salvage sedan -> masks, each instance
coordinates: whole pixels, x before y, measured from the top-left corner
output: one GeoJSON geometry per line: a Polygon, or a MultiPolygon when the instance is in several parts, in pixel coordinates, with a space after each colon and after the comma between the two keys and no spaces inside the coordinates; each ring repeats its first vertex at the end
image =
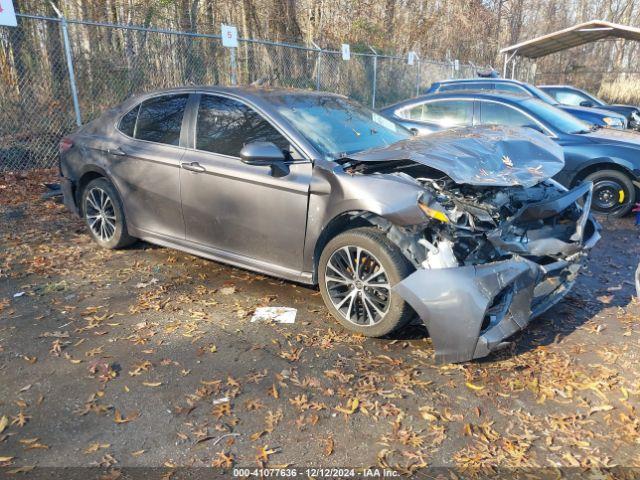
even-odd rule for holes
{"type": "Polygon", "coordinates": [[[560,148],[538,132],[498,127],[463,129],[420,138],[393,122],[341,96],[321,93],[243,88],[192,87],[149,93],[128,100],[61,141],[61,170],[65,204],[82,217],[98,246],[119,249],[139,239],[304,284],[318,285],[328,310],[348,329],[372,337],[384,336],[405,325],[418,313],[426,325],[435,346],[437,360],[459,362],[481,357],[505,345],[504,341],[560,299],[572,286],[586,252],[599,240],[599,227],[589,213],[592,185],[587,182],[570,191],[549,179],[564,166],[560,148]]]}

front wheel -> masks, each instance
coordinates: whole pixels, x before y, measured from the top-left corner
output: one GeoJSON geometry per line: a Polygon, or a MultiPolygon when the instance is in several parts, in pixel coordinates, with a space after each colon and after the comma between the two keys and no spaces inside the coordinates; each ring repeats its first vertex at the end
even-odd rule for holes
{"type": "Polygon", "coordinates": [[[395,245],[388,240],[384,233],[375,228],[358,228],[338,235],[325,246],[319,261],[319,283],[321,294],[326,305],[336,319],[346,328],[369,337],[378,337],[386,335],[408,323],[414,315],[413,310],[402,298],[392,291],[392,286],[406,278],[413,270],[412,266],[395,245]]]}
{"type": "Polygon", "coordinates": [[[108,249],[116,249],[125,247],[135,242],[135,239],[128,234],[124,212],[118,193],[111,183],[105,178],[100,177],[89,182],[83,191],[81,199],[82,211],[85,222],[95,242],[102,247],[108,249]]]}

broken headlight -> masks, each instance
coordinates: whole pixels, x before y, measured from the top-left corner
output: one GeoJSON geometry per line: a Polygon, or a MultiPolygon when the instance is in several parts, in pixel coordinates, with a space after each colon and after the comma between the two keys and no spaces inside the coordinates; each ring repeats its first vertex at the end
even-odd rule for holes
{"type": "Polygon", "coordinates": [[[439,221],[443,223],[450,223],[450,220],[445,212],[443,207],[436,201],[433,198],[430,194],[426,193],[419,198],[418,202],[418,206],[423,213],[428,217],[439,221]]]}

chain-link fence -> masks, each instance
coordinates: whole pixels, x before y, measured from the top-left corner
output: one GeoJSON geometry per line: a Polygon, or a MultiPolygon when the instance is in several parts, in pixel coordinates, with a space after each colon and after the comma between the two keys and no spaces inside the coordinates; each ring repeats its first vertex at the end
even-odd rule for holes
{"type": "Polygon", "coordinates": [[[95,22],[70,20],[22,14],[18,16],[18,27],[0,27],[0,75],[3,92],[0,98],[0,171],[50,167],[55,165],[58,142],[64,135],[135,93],[161,88],[190,84],[242,85],[253,84],[321,90],[345,94],[373,108],[377,108],[418,94],[434,81],[452,77],[462,78],[476,75],[474,66],[416,58],[410,66],[407,56],[381,55],[374,52],[352,52],[350,60],[343,60],[341,52],[314,47],[240,38],[238,48],[224,48],[220,36],[95,22]]]}

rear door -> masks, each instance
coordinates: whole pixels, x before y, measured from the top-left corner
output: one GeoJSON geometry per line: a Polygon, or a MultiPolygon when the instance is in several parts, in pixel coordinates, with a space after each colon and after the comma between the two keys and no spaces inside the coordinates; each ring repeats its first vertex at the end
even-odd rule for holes
{"type": "Polygon", "coordinates": [[[177,94],[175,95],[161,95],[145,100],[125,115],[118,124],[119,135],[118,146],[109,150],[111,176],[124,202],[128,223],[142,235],[153,234],[169,238],[184,239],[185,231],[181,208],[180,183],[180,163],[185,150],[181,145],[182,127],[189,94],[177,94]]]}
{"type": "Polygon", "coordinates": [[[241,263],[253,259],[300,272],[302,268],[302,256],[305,234],[309,189],[312,167],[311,162],[297,153],[289,140],[261,114],[244,102],[220,95],[201,94],[197,108],[192,148],[187,149],[182,160],[181,182],[182,202],[187,240],[221,251],[228,256],[236,256],[241,263]],[[288,154],[289,175],[280,177],[274,176],[269,166],[247,165],[241,161],[239,155],[243,145],[254,141],[270,141],[288,154]]]}

